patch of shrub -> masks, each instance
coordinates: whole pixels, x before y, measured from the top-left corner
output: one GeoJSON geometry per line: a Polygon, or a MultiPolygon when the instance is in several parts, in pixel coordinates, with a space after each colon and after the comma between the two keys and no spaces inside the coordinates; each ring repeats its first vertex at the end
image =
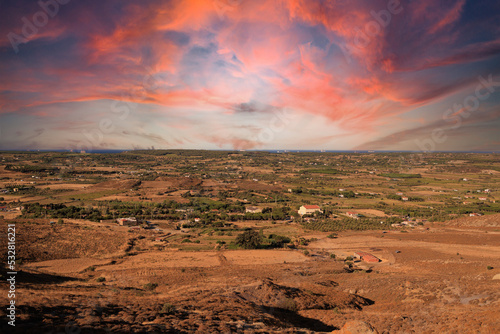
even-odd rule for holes
{"type": "Polygon", "coordinates": [[[236,243],[237,245],[246,249],[256,249],[260,247],[262,242],[262,236],[257,232],[252,230],[248,230],[238,235],[236,239],[236,243]]]}
{"type": "Polygon", "coordinates": [[[297,303],[291,298],[286,298],[278,302],[277,307],[280,308],[290,311],[295,312],[297,311],[297,303]]]}
{"type": "Polygon", "coordinates": [[[155,290],[158,286],[158,284],[156,283],[146,283],[148,284],[144,284],[143,287],[144,290],[151,291],[155,290]]]}
{"type": "Polygon", "coordinates": [[[175,313],[176,309],[177,308],[173,305],[169,303],[164,303],[160,311],[160,313],[165,314],[171,314],[175,313]]]}
{"type": "Polygon", "coordinates": [[[284,245],[290,243],[291,241],[291,239],[289,237],[272,234],[268,237],[270,243],[269,245],[271,248],[284,247],[284,245]]]}

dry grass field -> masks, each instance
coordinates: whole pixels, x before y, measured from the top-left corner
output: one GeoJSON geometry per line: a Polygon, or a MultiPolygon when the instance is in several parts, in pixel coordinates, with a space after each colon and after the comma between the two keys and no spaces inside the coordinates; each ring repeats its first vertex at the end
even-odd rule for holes
{"type": "MultiPolygon", "coordinates": [[[[500,280],[493,280],[500,268],[500,218],[495,216],[496,226],[466,228],[460,219],[456,225],[436,224],[407,232],[343,232],[333,239],[326,237],[327,233],[302,234],[317,238],[301,249],[261,250],[182,251],[173,249],[157,250],[154,239],[159,238],[151,232],[130,232],[125,228],[105,226],[83,221],[49,227],[46,221],[40,220],[29,224],[17,222],[19,252],[29,254],[20,266],[17,290],[21,301],[18,306],[19,324],[14,332],[23,333],[36,323],[41,333],[71,328],[82,333],[128,332],[273,333],[326,333],[338,331],[350,320],[366,321],[380,333],[497,333],[500,329],[500,280]],[[356,251],[367,251],[381,259],[379,263],[354,262],[352,269],[346,268],[345,259],[356,251]]],[[[480,225],[481,217],[468,219],[470,225],[480,225]]],[[[7,288],[4,278],[1,284],[7,288]]]]}
{"type": "MultiPolygon", "coordinates": [[[[273,153],[205,151],[132,151],[116,155],[53,153],[2,153],[0,171],[0,249],[7,250],[7,224],[16,225],[16,327],[0,322],[0,333],[149,333],[465,333],[500,334],[500,199],[498,190],[500,161],[495,154],[429,154],[416,159],[410,154],[273,153]],[[248,250],[240,238],[250,232],[260,243],[248,250]],[[322,211],[300,216],[297,211],[303,205],[318,205],[322,211]],[[116,218],[137,217],[137,227],[119,226],[116,218]],[[367,262],[371,257],[357,258],[356,252],[367,252],[381,261],[367,262]]],[[[0,270],[2,292],[9,289],[6,265],[0,270]]],[[[8,299],[0,298],[0,316],[6,320],[8,299]]],[[[7,251],[0,251],[0,262],[7,264],[7,251]]]]}

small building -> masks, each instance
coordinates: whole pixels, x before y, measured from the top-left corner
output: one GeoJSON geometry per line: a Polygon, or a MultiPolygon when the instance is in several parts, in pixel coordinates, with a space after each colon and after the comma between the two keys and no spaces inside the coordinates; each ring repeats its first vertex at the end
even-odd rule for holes
{"type": "Polygon", "coordinates": [[[355,212],[346,212],[346,215],[351,218],[358,219],[362,216],[361,215],[355,212]]]}
{"type": "Polygon", "coordinates": [[[365,262],[372,263],[376,263],[380,262],[380,259],[369,253],[360,251],[354,253],[354,257],[361,260],[365,262]]]}
{"type": "Polygon", "coordinates": [[[318,212],[323,213],[318,205],[304,205],[299,208],[298,212],[300,215],[311,214],[318,212]]]}
{"type": "Polygon", "coordinates": [[[262,213],[262,208],[250,206],[248,207],[246,207],[245,212],[250,213],[262,213]]]}
{"type": "Polygon", "coordinates": [[[124,226],[134,226],[138,225],[137,219],[134,217],[130,217],[128,218],[119,218],[116,220],[119,225],[124,226]]]}

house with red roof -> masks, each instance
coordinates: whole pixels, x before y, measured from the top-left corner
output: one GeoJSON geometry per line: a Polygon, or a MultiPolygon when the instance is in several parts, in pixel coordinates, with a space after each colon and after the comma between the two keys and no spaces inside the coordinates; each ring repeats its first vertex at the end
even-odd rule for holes
{"type": "Polygon", "coordinates": [[[380,259],[369,253],[361,251],[357,251],[359,252],[355,252],[354,257],[360,259],[365,262],[373,263],[377,263],[380,262],[380,259]]]}
{"type": "Polygon", "coordinates": [[[317,205],[304,205],[299,208],[298,212],[300,215],[311,214],[315,213],[316,212],[322,212],[319,206],[317,205]]]}
{"type": "Polygon", "coordinates": [[[359,219],[361,217],[360,214],[359,214],[355,212],[349,212],[349,211],[345,213],[348,217],[356,219],[359,219]]]}

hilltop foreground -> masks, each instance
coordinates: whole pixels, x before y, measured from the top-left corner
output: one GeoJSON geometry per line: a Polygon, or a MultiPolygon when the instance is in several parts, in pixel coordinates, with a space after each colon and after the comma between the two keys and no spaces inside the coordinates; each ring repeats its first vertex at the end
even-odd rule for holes
{"type": "MultiPolygon", "coordinates": [[[[151,234],[144,232],[130,233],[123,227],[89,225],[84,223],[66,224],[47,231],[47,224],[40,221],[18,226],[20,251],[29,259],[18,276],[19,319],[14,332],[23,333],[36,326],[41,332],[99,333],[112,332],[251,333],[288,332],[292,333],[331,332],[340,329],[349,319],[366,321],[380,333],[497,333],[500,325],[497,315],[500,311],[500,280],[492,280],[500,267],[500,232],[487,228],[469,228],[436,225],[428,230],[423,229],[407,232],[345,232],[332,239],[320,233],[304,236],[318,239],[307,245],[308,255],[298,250],[220,250],[205,251],[158,250],[151,234]],[[372,264],[359,262],[350,270],[341,259],[360,249],[371,252],[383,261],[372,264]],[[328,254],[337,254],[333,260],[328,254]]],[[[12,331],[4,322],[1,329],[12,331]]],[[[6,316],[3,304],[2,319],[6,316]]],[[[7,291],[4,278],[2,284],[7,291]]]]}
{"type": "MultiPolygon", "coordinates": [[[[0,181],[2,209],[0,249],[7,250],[7,225],[15,225],[16,327],[7,324],[9,299],[0,300],[0,333],[11,333],[188,333],[500,333],[500,212],[497,202],[500,163],[495,155],[429,155],[422,158],[402,158],[411,167],[394,167],[400,156],[373,154],[348,155],[240,153],[184,152],[139,152],[116,155],[90,155],[47,153],[4,153],[0,181]],[[241,236],[252,231],[259,244],[248,250],[240,243],[241,236]],[[296,211],[303,205],[320,210],[301,216],[296,211]]],[[[1,291],[8,291],[9,268],[2,266],[1,291]]],[[[1,263],[8,264],[8,251],[0,252],[1,263]]]]}

